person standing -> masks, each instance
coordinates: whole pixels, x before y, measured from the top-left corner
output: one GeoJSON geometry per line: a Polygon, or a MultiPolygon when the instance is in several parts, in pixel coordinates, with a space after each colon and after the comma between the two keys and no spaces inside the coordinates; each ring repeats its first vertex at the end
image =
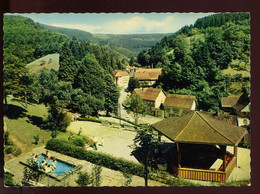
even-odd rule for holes
{"type": "Polygon", "coordinates": [[[101,141],[101,145],[103,148],[104,144],[104,140],[102,136],[101,141]]]}
{"type": "Polygon", "coordinates": [[[95,137],[93,137],[94,145],[95,150],[97,150],[97,138],[95,137]]]}

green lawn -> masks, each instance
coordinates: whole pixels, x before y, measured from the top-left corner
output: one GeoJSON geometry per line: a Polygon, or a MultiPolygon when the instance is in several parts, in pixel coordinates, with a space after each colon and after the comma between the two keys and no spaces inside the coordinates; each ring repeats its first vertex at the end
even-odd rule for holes
{"type": "Polygon", "coordinates": [[[55,53],[57,54],[50,54],[43,57],[32,62],[26,65],[28,66],[30,74],[31,73],[39,73],[41,69],[45,68],[49,70],[51,69],[58,70],[59,68],[59,54],[55,53]]]}
{"type": "MultiPolygon", "coordinates": [[[[8,129],[11,135],[18,141],[23,144],[32,148],[35,147],[43,146],[45,145],[47,141],[51,139],[51,135],[50,137],[51,132],[47,130],[40,129],[39,125],[41,121],[41,119],[45,118],[47,115],[47,109],[44,105],[30,104],[29,104],[27,108],[24,108],[19,102],[15,101],[13,101],[13,98],[9,97],[7,98],[9,106],[8,109],[5,114],[4,118],[5,130],[8,129]],[[33,136],[36,136],[34,135],[39,135],[40,139],[38,145],[35,145],[33,136]]],[[[59,138],[64,139],[68,138],[69,134],[69,132],[65,132],[67,133],[61,133],[56,137],[59,138]]]]}
{"type": "Polygon", "coordinates": [[[245,64],[245,62],[241,61],[241,62],[238,60],[232,60],[232,61],[228,69],[223,70],[223,73],[228,75],[229,73],[232,76],[236,74],[241,74],[243,78],[244,77],[250,77],[250,66],[245,64]]]}
{"type": "Polygon", "coordinates": [[[250,72],[246,71],[240,71],[242,70],[239,71],[234,69],[230,67],[227,69],[223,70],[223,73],[228,75],[229,74],[232,76],[236,74],[242,74],[242,77],[250,77],[250,72]]]}

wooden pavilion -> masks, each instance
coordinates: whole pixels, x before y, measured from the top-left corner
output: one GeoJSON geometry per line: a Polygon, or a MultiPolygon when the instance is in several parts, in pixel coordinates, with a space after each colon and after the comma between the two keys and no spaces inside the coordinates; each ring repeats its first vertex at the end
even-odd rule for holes
{"type": "MultiPolygon", "coordinates": [[[[208,181],[225,182],[228,178],[235,167],[237,163],[237,146],[246,133],[247,133],[245,129],[237,126],[231,125],[223,121],[212,118],[211,116],[202,112],[192,111],[180,117],[175,117],[163,120],[152,125],[155,130],[158,131],[158,137],[160,142],[161,135],[164,135],[175,143],[177,151],[177,160],[176,164],[170,164],[170,168],[174,173],[183,178],[208,181]],[[218,150],[219,155],[219,159],[216,160],[213,165],[207,168],[195,168],[191,166],[182,166],[182,154],[188,145],[199,145],[212,146],[218,150]],[[234,146],[233,155],[226,150],[227,146],[234,146]]],[[[207,147],[205,152],[211,152],[207,147]]],[[[211,153],[207,153],[209,157],[211,153]]],[[[192,156],[189,160],[193,160],[192,156]]]]}

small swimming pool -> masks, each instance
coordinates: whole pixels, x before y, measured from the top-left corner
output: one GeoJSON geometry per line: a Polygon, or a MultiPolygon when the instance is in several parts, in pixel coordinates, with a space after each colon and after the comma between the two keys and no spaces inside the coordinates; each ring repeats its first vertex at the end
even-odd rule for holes
{"type": "MultiPolygon", "coordinates": [[[[53,171],[50,172],[59,176],[60,175],[62,175],[68,172],[73,169],[73,166],[71,166],[67,164],[61,162],[57,160],[56,161],[56,169],[53,171]]],[[[44,158],[44,156],[42,155],[38,157],[38,164],[40,165],[42,162],[44,158]]],[[[51,159],[47,160],[47,165],[51,166],[53,161],[54,160],[51,159]]]]}

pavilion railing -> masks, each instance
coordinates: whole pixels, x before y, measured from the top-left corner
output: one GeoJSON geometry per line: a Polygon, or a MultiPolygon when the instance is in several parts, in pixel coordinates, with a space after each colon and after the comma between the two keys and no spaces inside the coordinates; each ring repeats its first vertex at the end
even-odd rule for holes
{"type": "Polygon", "coordinates": [[[218,182],[226,182],[226,181],[230,175],[236,165],[236,162],[237,158],[235,157],[233,157],[227,166],[225,172],[217,170],[206,170],[202,169],[184,168],[178,168],[178,175],[183,178],[197,180],[209,181],[218,182]]]}
{"type": "Polygon", "coordinates": [[[230,175],[235,167],[237,162],[237,157],[233,156],[235,157],[232,157],[232,158],[228,165],[227,164],[226,173],[226,181],[230,175]]]}
{"type": "Polygon", "coordinates": [[[209,181],[220,182],[224,182],[225,180],[226,175],[225,172],[212,170],[193,169],[191,169],[193,168],[178,168],[178,175],[183,178],[197,180],[209,181]]]}

